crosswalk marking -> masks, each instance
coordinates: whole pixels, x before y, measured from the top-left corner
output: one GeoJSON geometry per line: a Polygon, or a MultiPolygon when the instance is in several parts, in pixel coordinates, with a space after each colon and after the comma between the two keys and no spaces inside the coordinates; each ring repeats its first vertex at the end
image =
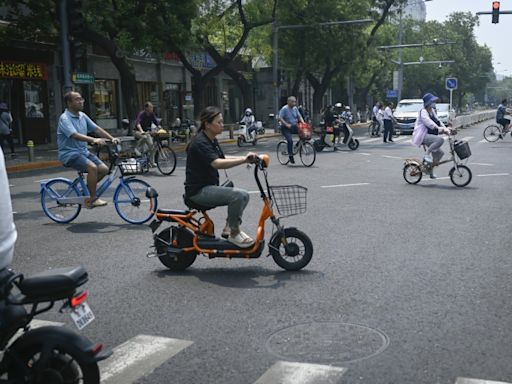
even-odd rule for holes
{"type": "Polygon", "coordinates": [[[321,188],[330,188],[343,187],[354,186],[358,186],[369,185],[369,183],[352,183],[354,184],[349,184],[331,185],[321,186],[321,188]]]}
{"type": "Polygon", "coordinates": [[[170,358],[192,344],[191,341],[144,335],[138,335],[115,348],[113,356],[104,361],[100,362],[101,380],[103,384],[107,384],[121,383],[128,384],[133,382],[150,373],[170,358]]]}
{"type": "Polygon", "coordinates": [[[410,142],[411,138],[410,136],[399,136],[399,137],[392,139],[395,141],[404,141],[409,140],[410,142]]]}
{"type": "Polygon", "coordinates": [[[267,370],[254,384],[334,384],[339,383],[341,376],[345,373],[346,369],[341,367],[337,367],[325,365],[312,364],[289,362],[279,361],[267,370]]]}
{"type": "Polygon", "coordinates": [[[371,139],[366,139],[360,140],[362,144],[363,143],[370,143],[375,142],[382,141],[382,138],[373,138],[371,139]]]}
{"type": "Polygon", "coordinates": [[[511,174],[507,173],[496,173],[494,174],[480,174],[475,176],[480,177],[485,177],[502,176],[507,176],[511,174]]]}
{"type": "Polygon", "coordinates": [[[380,155],[385,158],[398,159],[403,160],[403,158],[401,157],[396,156],[384,155],[380,155]]]}
{"type": "Polygon", "coordinates": [[[477,379],[467,378],[458,377],[455,383],[456,384],[511,384],[509,383],[498,381],[481,380],[477,379]]]}
{"type": "Polygon", "coordinates": [[[468,137],[464,137],[460,140],[464,141],[468,141],[469,142],[470,140],[474,138],[474,136],[466,136],[468,137]]]}

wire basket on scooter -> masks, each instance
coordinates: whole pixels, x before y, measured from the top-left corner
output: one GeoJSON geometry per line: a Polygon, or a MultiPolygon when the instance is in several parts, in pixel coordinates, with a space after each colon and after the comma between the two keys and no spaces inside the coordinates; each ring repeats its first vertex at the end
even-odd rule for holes
{"type": "Polygon", "coordinates": [[[307,204],[307,188],[299,185],[290,185],[286,186],[269,186],[269,190],[272,200],[274,203],[280,216],[285,217],[301,214],[306,212],[307,204]]]}

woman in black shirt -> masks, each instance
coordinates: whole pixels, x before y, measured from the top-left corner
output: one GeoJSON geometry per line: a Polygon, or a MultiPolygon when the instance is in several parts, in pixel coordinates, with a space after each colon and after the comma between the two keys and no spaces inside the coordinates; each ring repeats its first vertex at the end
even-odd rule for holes
{"type": "Polygon", "coordinates": [[[222,233],[229,241],[242,248],[246,248],[254,245],[254,240],[239,229],[243,212],[249,201],[249,193],[241,188],[219,186],[219,169],[227,169],[253,161],[256,155],[252,152],[244,156],[233,156],[225,157],[216,138],[223,130],[223,116],[217,107],[210,106],[204,109],[200,115],[201,124],[197,135],[188,146],[187,151],[185,193],[190,200],[197,204],[210,207],[228,205],[228,215],[226,225],[222,233]]]}

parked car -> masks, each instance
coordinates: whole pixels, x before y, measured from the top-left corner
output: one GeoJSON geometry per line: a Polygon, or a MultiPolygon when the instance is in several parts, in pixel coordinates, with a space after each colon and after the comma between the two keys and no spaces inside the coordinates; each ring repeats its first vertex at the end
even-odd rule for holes
{"type": "Polygon", "coordinates": [[[444,125],[446,125],[454,120],[456,116],[456,111],[452,108],[450,111],[450,104],[448,103],[437,103],[436,106],[436,112],[439,119],[444,125]]]}
{"type": "Polygon", "coordinates": [[[423,108],[423,99],[402,99],[398,104],[393,114],[396,120],[394,127],[395,132],[399,134],[412,134],[419,111],[423,108]]]}

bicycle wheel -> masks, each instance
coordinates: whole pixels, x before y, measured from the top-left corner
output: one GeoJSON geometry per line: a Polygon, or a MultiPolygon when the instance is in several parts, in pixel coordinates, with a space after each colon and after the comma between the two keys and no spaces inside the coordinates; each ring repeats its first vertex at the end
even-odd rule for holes
{"type": "Polygon", "coordinates": [[[171,175],[174,171],[176,167],[176,156],[174,151],[170,147],[166,146],[162,146],[156,151],[155,156],[155,162],[159,171],[164,175],[171,175]]]}
{"type": "Polygon", "coordinates": [[[313,145],[309,142],[303,142],[301,146],[299,148],[299,153],[302,164],[307,167],[311,167],[314,163],[316,159],[316,151],[313,145]]]}
{"type": "Polygon", "coordinates": [[[460,187],[464,187],[468,185],[472,179],[472,173],[470,169],[466,166],[462,165],[458,165],[457,167],[454,167],[450,170],[449,175],[452,182],[455,186],[460,187]]]}
{"type": "Polygon", "coordinates": [[[153,215],[152,210],[157,210],[157,197],[151,198],[146,197],[146,189],[151,186],[142,180],[136,179],[124,179],[124,184],[122,181],[118,186],[115,191],[113,199],[116,210],[120,217],[128,223],[137,224],[142,224],[148,221],[153,215]]]}
{"type": "Polygon", "coordinates": [[[75,203],[59,203],[57,199],[67,197],[69,198],[81,196],[79,189],[71,181],[59,179],[48,181],[48,183],[41,189],[41,203],[44,213],[52,220],[58,223],[66,223],[70,222],[76,218],[80,212],[81,208],[81,204],[75,203]]]}
{"type": "Polygon", "coordinates": [[[498,140],[501,136],[501,128],[496,125],[488,125],[490,126],[486,127],[483,133],[484,138],[489,142],[494,142],[498,140]]]}
{"type": "Polygon", "coordinates": [[[284,236],[286,239],[286,245],[283,241],[279,234],[272,239],[270,245],[270,252],[275,262],[284,269],[290,271],[296,271],[305,267],[311,260],[313,253],[313,246],[311,240],[305,233],[295,228],[285,228],[284,232],[284,236]]]}
{"type": "Polygon", "coordinates": [[[357,139],[350,139],[352,140],[348,143],[348,147],[352,150],[356,150],[359,146],[359,140],[357,139]]]}
{"type": "Polygon", "coordinates": [[[368,127],[368,136],[374,136],[375,123],[372,121],[368,127]]]}
{"type": "Polygon", "coordinates": [[[422,171],[420,167],[416,164],[406,164],[403,169],[403,176],[406,182],[410,184],[417,184],[422,178],[422,171]]]}
{"type": "Polygon", "coordinates": [[[284,165],[288,164],[289,160],[289,157],[287,147],[287,142],[283,140],[278,143],[277,148],[277,157],[280,164],[284,165]]]}

